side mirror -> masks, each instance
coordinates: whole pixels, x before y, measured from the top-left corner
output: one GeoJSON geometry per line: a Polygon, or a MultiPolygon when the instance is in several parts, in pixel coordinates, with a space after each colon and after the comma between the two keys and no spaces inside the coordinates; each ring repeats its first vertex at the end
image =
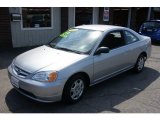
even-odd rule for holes
{"type": "Polygon", "coordinates": [[[109,51],[110,51],[108,47],[101,47],[97,49],[95,53],[95,55],[98,55],[102,53],[109,53],[109,51]]]}

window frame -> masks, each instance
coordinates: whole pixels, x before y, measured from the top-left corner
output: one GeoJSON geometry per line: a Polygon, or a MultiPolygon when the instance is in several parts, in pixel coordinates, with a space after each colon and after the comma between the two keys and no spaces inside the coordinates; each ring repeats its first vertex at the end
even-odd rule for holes
{"type": "Polygon", "coordinates": [[[49,7],[51,11],[51,27],[44,27],[32,28],[34,27],[27,28],[23,27],[23,18],[22,9],[23,7],[20,8],[21,20],[21,24],[20,22],[21,26],[21,30],[42,30],[53,29],[53,8],[51,7],[49,7]]]}
{"type": "Polygon", "coordinates": [[[113,30],[108,32],[107,32],[106,36],[105,34],[98,46],[94,53],[95,53],[98,48],[99,48],[101,44],[108,34],[112,33],[113,32],[120,32],[122,36],[122,37],[124,40],[125,44],[122,46],[120,46],[109,50],[111,51],[119,48],[122,47],[126,46],[126,41],[124,37],[124,33],[123,30],[113,30]]]}
{"type": "Polygon", "coordinates": [[[127,30],[123,30],[123,34],[125,41],[126,45],[129,45],[136,42],[140,41],[140,39],[135,35],[131,32],[127,30]],[[137,40],[133,42],[129,43],[127,43],[127,39],[125,33],[125,31],[129,33],[134,36],[137,40]]]}

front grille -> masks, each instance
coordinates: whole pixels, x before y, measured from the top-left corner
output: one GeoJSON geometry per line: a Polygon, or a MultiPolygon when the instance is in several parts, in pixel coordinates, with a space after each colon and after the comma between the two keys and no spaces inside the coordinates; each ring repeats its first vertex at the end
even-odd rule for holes
{"type": "Polygon", "coordinates": [[[13,68],[13,69],[17,76],[18,75],[19,77],[23,77],[24,78],[30,74],[30,73],[14,65],[13,68]]]}

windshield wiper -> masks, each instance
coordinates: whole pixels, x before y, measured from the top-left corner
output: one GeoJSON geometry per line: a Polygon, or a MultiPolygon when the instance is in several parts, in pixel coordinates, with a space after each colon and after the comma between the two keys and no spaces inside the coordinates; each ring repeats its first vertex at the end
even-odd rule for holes
{"type": "Polygon", "coordinates": [[[79,54],[85,54],[79,51],[73,50],[67,48],[59,47],[55,47],[53,48],[58,49],[66,51],[73,52],[79,54]]]}
{"type": "Polygon", "coordinates": [[[66,51],[70,51],[70,49],[61,47],[55,47],[53,48],[58,49],[66,51]]]}

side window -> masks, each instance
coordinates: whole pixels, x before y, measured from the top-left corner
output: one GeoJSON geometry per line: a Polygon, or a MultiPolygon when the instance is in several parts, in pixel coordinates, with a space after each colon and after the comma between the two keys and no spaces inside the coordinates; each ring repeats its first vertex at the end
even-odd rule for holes
{"type": "Polygon", "coordinates": [[[101,47],[109,47],[107,48],[112,49],[120,47],[124,45],[125,45],[125,40],[124,39],[121,31],[115,31],[108,33],[101,43],[100,46],[101,47]]]}
{"type": "Polygon", "coordinates": [[[135,42],[139,40],[136,36],[131,33],[127,31],[124,31],[124,35],[126,40],[126,44],[129,44],[135,42]]]}

